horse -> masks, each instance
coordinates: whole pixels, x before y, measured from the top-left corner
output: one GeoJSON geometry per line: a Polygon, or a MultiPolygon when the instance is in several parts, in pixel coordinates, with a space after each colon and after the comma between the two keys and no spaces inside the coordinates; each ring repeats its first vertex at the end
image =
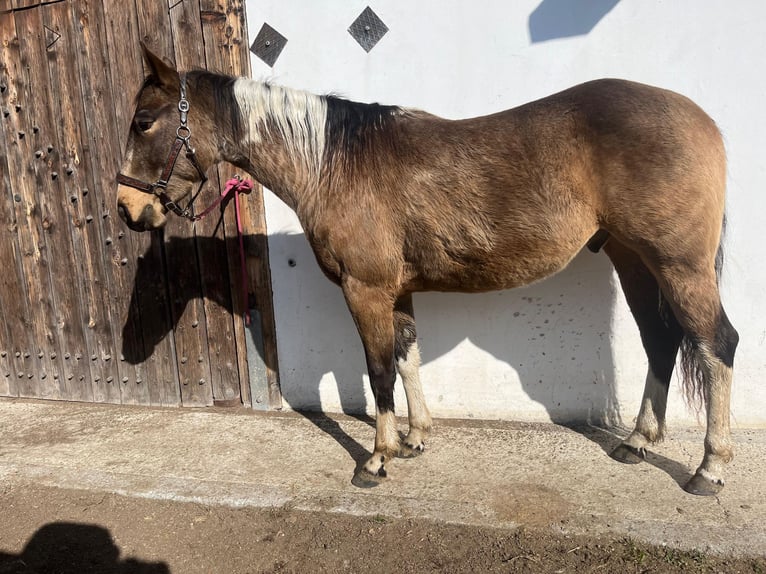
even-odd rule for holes
{"type": "Polygon", "coordinates": [[[354,473],[353,484],[373,487],[386,478],[392,458],[421,455],[433,425],[418,375],[420,362],[412,293],[424,291],[486,292],[530,284],[562,270],[582,248],[605,252],[615,269],[649,361],[636,427],[610,454],[621,463],[638,463],[646,457],[646,446],[663,439],[668,389],[678,356],[686,402],[707,413],[703,461],[683,488],[694,495],[715,495],[723,489],[725,465],[731,460],[730,407],[733,361],[739,337],[723,309],[719,291],[725,211],[726,159],[722,138],[713,120],[689,98],[667,90],[619,79],[594,80],[515,108],[474,119],[447,120],[416,109],[358,102],[200,70],[179,72],[143,46],[143,54],[149,73],[140,89],[118,182],[118,214],[132,231],[161,229],[171,213],[194,220],[192,205],[210,167],[223,160],[247,172],[295,211],[323,273],[341,288],[363,345],[376,412],[374,452],[354,473]],[[405,390],[410,430],[400,439],[394,412],[393,390],[398,370],[405,390]]]}

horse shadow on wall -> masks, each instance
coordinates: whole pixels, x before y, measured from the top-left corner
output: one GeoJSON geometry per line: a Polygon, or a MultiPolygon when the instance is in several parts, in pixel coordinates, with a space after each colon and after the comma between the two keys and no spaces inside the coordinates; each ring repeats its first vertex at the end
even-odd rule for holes
{"type": "MultiPolygon", "coordinates": [[[[512,400],[520,380],[522,393],[545,409],[552,421],[566,424],[574,420],[607,426],[622,423],[615,388],[615,368],[611,345],[612,314],[618,292],[607,257],[583,252],[561,273],[531,287],[476,295],[441,293],[415,294],[414,303],[422,357],[424,388],[429,397],[429,378],[448,370],[448,379],[430,401],[435,412],[471,410],[470,404],[499,405],[494,411],[509,410],[503,399],[512,400]],[[470,345],[491,356],[488,361],[497,365],[489,372],[467,371],[458,358],[464,345],[470,345]],[[464,392],[474,395],[463,405],[464,392]],[[435,361],[446,356],[446,367],[435,361]]],[[[268,237],[274,296],[282,392],[287,403],[304,410],[322,410],[326,395],[337,392],[343,412],[354,415],[373,411],[365,381],[366,370],[362,347],[340,289],[323,276],[303,234],[275,234],[268,237]]],[[[174,313],[161,311],[162,295],[152,298],[152,308],[147,313],[145,288],[158,289],[158,277],[167,263],[196,252],[227,253],[223,239],[208,237],[186,238],[166,238],[159,250],[157,238],[138,261],[129,311],[123,329],[123,357],[133,365],[150,359],[156,348],[173,330],[182,310],[191,300],[204,296],[231,311],[232,299],[227,288],[195,285],[174,289],[174,313]]]]}
{"type": "MultiPolygon", "coordinates": [[[[512,398],[518,380],[526,397],[543,406],[553,422],[567,423],[576,420],[607,426],[621,423],[615,384],[615,368],[611,346],[612,315],[616,297],[620,295],[612,279],[612,266],[604,254],[583,253],[558,275],[526,288],[481,294],[415,293],[414,300],[425,392],[434,411],[467,411],[461,398],[466,393],[481,394],[464,402],[489,406],[500,397],[512,398]],[[485,374],[459,361],[461,346],[472,346],[470,353],[487,353],[489,362],[500,362],[485,374]],[[429,381],[444,374],[447,378],[436,397],[430,388],[429,381]]],[[[323,403],[319,381],[332,373],[344,413],[374,412],[365,395],[365,366],[363,350],[340,289],[324,277],[303,234],[279,234],[269,236],[269,248],[277,322],[289,328],[295,326],[296,332],[277,332],[284,399],[320,410],[323,403]]]]}

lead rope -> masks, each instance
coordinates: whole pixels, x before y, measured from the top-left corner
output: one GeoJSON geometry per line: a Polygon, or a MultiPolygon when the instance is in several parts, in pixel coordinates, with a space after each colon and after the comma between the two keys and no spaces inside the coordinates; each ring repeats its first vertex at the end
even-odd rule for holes
{"type": "Polygon", "coordinates": [[[200,220],[210,213],[216,207],[222,204],[222,211],[230,200],[233,192],[239,249],[239,253],[241,274],[241,287],[242,297],[245,308],[244,318],[245,324],[249,326],[250,322],[248,283],[249,283],[246,262],[240,203],[239,197],[241,193],[250,193],[253,187],[252,181],[248,179],[243,179],[237,175],[227,181],[219,198],[211,205],[200,213],[190,218],[195,222],[200,220]]]}

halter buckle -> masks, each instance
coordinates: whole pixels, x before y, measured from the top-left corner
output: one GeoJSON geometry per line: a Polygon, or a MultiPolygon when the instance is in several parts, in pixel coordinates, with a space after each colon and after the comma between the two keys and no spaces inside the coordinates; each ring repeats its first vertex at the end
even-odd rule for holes
{"type": "Polygon", "coordinates": [[[169,211],[171,211],[177,215],[184,217],[188,217],[188,210],[184,210],[177,204],[174,201],[170,200],[164,203],[164,207],[169,211]]]}
{"type": "Polygon", "coordinates": [[[185,127],[187,122],[187,116],[190,109],[190,105],[186,97],[186,75],[182,74],[180,77],[180,99],[178,105],[178,109],[180,113],[180,117],[181,125],[185,127]]]}

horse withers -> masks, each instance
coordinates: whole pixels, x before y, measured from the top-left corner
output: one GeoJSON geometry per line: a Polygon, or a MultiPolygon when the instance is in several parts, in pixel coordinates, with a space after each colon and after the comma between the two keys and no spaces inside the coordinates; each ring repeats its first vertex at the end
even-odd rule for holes
{"type": "Polygon", "coordinates": [[[589,82],[513,109],[474,119],[451,121],[412,109],[360,103],[202,71],[180,73],[143,48],[150,72],[139,92],[118,189],[118,213],[132,230],[142,231],[162,228],[170,213],[191,218],[194,190],[212,165],[224,160],[251,174],[296,212],[323,272],[342,289],[363,344],[377,413],[374,452],[354,477],[354,484],[370,487],[386,477],[387,464],[396,455],[411,456],[422,453],[432,422],[419,381],[419,355],[411,293],[426,290],[478,292],[524,286],[563,269],[584,246],[605,252],[614,265],[640,332],[649,367],[636,427],[611,455],[627,464],[643,460],[646,446],[663,438],[668,387],[680,348],[685,395],[707,409],[707,426],[702,463],[684,488],[694,494],[714,495],[724,486],[724,466],[732,457],[729,417],[732,368],[738,338],[721,305],[718,283],[724,215],[726,164],[723,142],[714,122],[692,101],[676,93],[628,81],[607,79],[589,82]],[[397,431],[392,393],[398,369],[408,402],[409,432],[402,441],[397,431]]]}

